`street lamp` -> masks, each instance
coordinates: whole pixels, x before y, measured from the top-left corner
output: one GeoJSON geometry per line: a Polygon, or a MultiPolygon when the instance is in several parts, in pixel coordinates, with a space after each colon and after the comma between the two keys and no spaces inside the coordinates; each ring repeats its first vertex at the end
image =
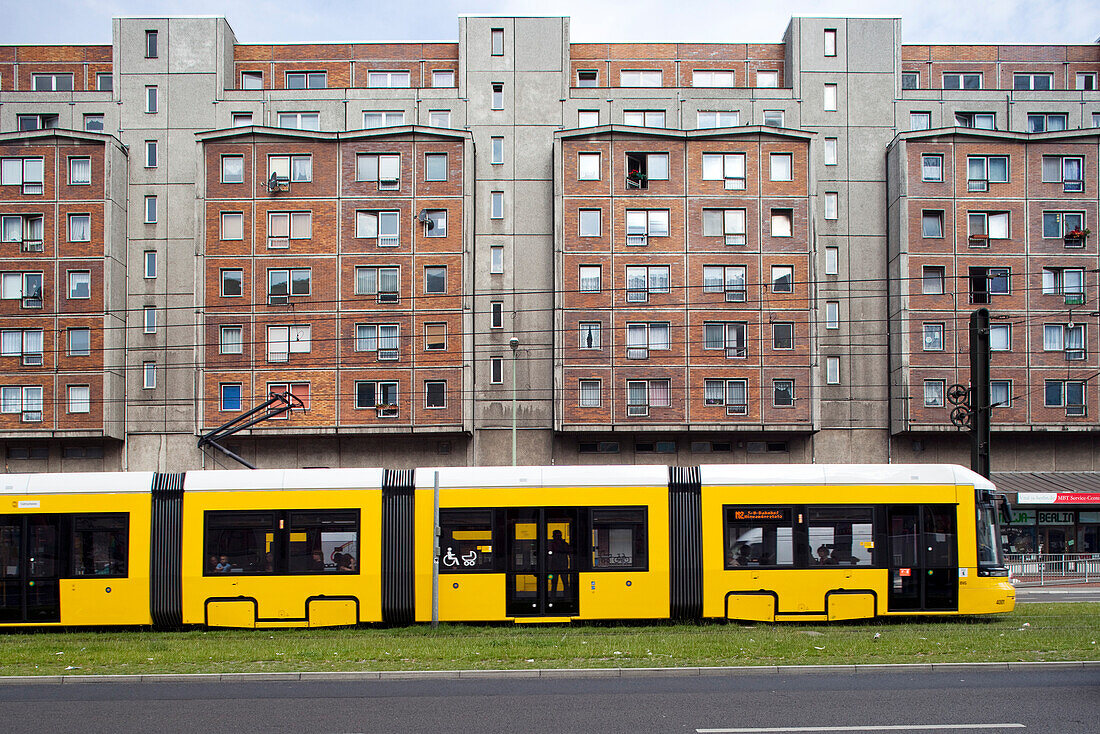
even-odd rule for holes
{"type": "Polygon", "coordinates": [[[517,461],[517,436],[516,432],[517,428],[516,397],[516,357],[519,344],[518,338],[512,337],[509,341],[509,345],[512,351],[512,436],[512,465],[516,467],[517,461]]]}

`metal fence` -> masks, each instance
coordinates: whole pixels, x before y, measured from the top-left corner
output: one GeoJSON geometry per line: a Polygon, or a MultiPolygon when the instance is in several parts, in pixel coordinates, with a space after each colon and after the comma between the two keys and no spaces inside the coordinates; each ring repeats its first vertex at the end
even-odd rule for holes
{"type": "Polygon", "coordinates": [[[1005,560],[1013,581],[1016,585],[1039,585],[1096,582],[1100,581],[1100,554],[1005,554],[1005,560]]]}

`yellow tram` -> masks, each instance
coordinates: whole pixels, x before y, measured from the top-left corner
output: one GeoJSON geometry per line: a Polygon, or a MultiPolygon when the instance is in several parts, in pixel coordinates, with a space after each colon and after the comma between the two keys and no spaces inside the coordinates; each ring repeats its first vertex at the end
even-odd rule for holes
{"type": "Polygon", "coordinates": [[[991,482],[961,467],[940,465],[709,465],[698,467],[636,466],[434,468],[401,471],[374,469],[216,471],[169,474],[138,473],[6,475],[0,481],[0,626],[123,625],[242,627],[294,627],[430,621],[436,599],[439,620],[534,622],[619,619],[839,620],[889,615],[994,613],[1012,610],[1015,596],[1002,560],[996,496],[991,482]]]}

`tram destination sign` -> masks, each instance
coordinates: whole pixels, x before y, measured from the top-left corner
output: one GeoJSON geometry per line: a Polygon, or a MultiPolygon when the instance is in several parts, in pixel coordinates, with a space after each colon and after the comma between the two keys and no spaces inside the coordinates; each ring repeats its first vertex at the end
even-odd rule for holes
{"type": "Polygon", "coordinates": [[[741,508],[733,510],[733,519],[736,521],[760,521],[783,522],[789,522],[790,518],[790,508],[741,508]]]}

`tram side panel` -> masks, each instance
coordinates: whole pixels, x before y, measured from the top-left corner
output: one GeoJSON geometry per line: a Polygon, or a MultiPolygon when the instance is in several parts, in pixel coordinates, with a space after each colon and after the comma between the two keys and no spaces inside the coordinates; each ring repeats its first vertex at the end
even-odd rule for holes
{"type": "MultiPolygon", "coordinates": [[[[958,612],[966,614],[981,614],[1009,612],[1015,608],[1015,590],[1007,575],[993,575],[979,564],[979,529],[981,525],[975,487],[971,485],[958,485],[957,491],[958,563],[958,612]]],[[[1001,558],[1000,535],[995,529],[994,508],[990,506],[988,520],[993,531],[986,531],[991,537],[987,539],[990,556],[1001,558]]]]}

